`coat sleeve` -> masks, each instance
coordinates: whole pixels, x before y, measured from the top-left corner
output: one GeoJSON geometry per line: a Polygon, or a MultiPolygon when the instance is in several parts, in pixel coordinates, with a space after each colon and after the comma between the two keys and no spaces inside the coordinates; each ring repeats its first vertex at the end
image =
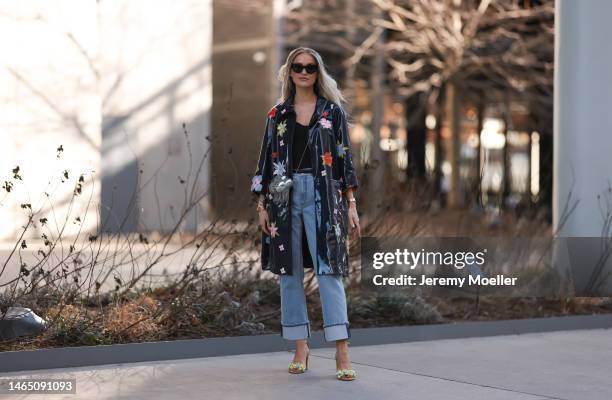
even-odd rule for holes
{"type": "Polygon", "coordinates": [[[271,161],[272,141],[273,119],[272,117],[268,115],[266,121],[263,137],[261,141],[259,156],[254,174],[251,180],[251,192],[255,195],[259,195],[261,194],[266,195],[268,192],[268,187],[271,177],[271,161]]]}
{"type": "Polygon", "coordinates": [[[340,169],[342,177],[342,191],[344,192],[349,188],[356,190],[359,186],[356,172],[353,161],[352,152],[352,146],[351,146],[346,115],[344,111],[340,107],[336,106],[336,110],[333,123],[336,143],[338,150],[340,165],[340,169]]]}

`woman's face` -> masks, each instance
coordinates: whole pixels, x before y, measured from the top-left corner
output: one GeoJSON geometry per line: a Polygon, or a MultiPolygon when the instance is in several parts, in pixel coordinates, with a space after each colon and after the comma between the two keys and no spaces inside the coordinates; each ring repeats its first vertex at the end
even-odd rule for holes
{"type": "MultiPolygon", "coordinates": [[[[316,81],[318,73],[318,68],[317,63],[314,57],[307,53],[301,53],[294,58],[290,71],[290,76],[293,81],[295,85],[303,88],[307,88],[313,86],[316,81]],[[317,69],[312,73],[308,73],[305,67],[309,65],[314,65],[317,69]],[[297,64],[301,64],[300,71],[296,72],[292,67],[297,64]]],[[[312,70],[316,69],[313,67],[308,67],[312,70]]]]}

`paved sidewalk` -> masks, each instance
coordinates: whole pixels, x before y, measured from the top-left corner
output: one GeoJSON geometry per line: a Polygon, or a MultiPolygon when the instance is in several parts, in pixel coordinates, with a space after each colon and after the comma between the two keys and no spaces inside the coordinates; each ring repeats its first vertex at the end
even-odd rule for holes
{"type": "MultiPolygon", "coordinates": [[[[582,400],[612,400],[612,382],[610,368],[612,357],[612,329],[595,329],[474,338],[425,341],[400,344],[351,347],[351,356],[359,378],[353,382],[338,382],[334,376],[333,348],[312,349],[309,371],[302,375],[290,375],[285,371],[292,354],[285,352],[140,363],[37,371],[30,374],[24,372],[5,374],[1,377],[76,377],[78,395],[44,396],[45,399],[198,399],[334,399],[505,400],[569,399],[582,400]]],[[[39,399],[41,395],[0,395],[4,399],[39,399]]]]}

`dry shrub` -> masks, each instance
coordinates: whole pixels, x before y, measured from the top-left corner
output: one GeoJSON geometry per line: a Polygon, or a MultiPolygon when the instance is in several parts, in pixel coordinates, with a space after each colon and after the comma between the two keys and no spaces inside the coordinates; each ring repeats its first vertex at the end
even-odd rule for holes
{"type": "Polygon", "coordinates": [[[83,313],[81,308],[71,304],[59,304],[56,306],[51,306],[47,311],[47,318],[55,318],[62,319],[65,321],[75,321],[84,319],[83,313]]]}
{"type": "Polygon", "coordinates": [[[160,327],[157,323],[155,317],[159,305],[156,300],[147,295],[142,295],[133,301],[116,304],[107,311],[105,327],[109,334],[116,337],[127,338],[137,338],[158,337],[161,331],[160,327]]]}

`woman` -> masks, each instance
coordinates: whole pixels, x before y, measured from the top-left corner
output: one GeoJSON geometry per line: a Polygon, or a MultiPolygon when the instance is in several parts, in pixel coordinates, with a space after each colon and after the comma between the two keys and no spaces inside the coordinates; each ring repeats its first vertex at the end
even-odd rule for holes
{"type": "Polygon", "coordinates": [[[299,47],[290,52],[285,63],[279,70],[279,78],[282,82],[282,95],[278,104],[268,112],[258,163],[252,180],[251,191],[259,196],[257,209],[262,233],[261,261],[263,269],[280,275],[282,337],[296,342],[296,348],[293,360],[289,365],[289,373],[302,373],[307,369],[309,353],[307,339],[311,336],[303,285],[304,268],[313,268],[317,278],[323,311],[325,340],[336,342],[336,377],[341,380],[354,380],[356,375],[350,364],[347,340],[350,336],[345,293],[342,278],[348,275],[347,227],[348,223],[360,233],[359,221],[353,192],[359,186],[352,158],[346,115],[340,103],[345,101],[334,80],[327,72],[320,54],[311,48],[299,47]]]}

